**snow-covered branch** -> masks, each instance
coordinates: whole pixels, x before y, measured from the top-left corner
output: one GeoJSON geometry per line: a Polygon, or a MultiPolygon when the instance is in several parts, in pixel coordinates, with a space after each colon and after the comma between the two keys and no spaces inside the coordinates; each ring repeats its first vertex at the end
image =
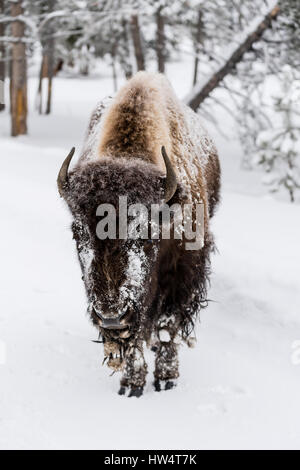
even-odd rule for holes
{"type": "Polygon", "coordinates": [[[202,82],[196,85],[190,94],[186,97],[185,101],[192,109],[196,110],[212,91],[218,86],[228,73],[230,73],[243,56],[261,36],[267,28],[271,26],[272,22],[278,15],[280,10],[278,6],[275,6],[257,25],[257,19],[256,22],[255,27],[251,32],[247,31],[241,35],[240,45],[234,50],[229,51],[229,53],[222,66],[217,70],[213,74],[206,82],[202,82]]]}
{"type": "Polygon", "coordinates": [[[26,37],[17,37],[5,36],[1,36],[0,39],[0,43],[18,43],[31,44],[35,42],[35,39],[30,38],[26,37]]]}

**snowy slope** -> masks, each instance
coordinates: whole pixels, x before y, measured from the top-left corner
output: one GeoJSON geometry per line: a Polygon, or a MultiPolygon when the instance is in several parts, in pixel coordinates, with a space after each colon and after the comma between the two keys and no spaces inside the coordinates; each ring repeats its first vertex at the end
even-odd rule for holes
{"type": "MultiPolygon", "coordinates": [[[[109,376],[110,370],[100,366],[103,358],[101,347],[89,341],[96,338],[96,333],[86,317],[84,292],[69,225],[69,216],[56,191],[56,175],[62,161],[72,145],[80,146],[90,111],[99,97],[111,92],[111,79],[96,80],[56,79],[55,84],[56,101],[53,117],[39,117],[32,114],[30,120],[30,136],[13,140],[8,137],[8,117],[0,115],[0,204],[2,227],[0,238],[2,248],[0,280],[0,426],[0,448],[110,448],[182,448],[300,448],[300,367],[297,363],[296,342],[300,340],[300,231],[299,206],[276,201],[253,189],[254,174],[240,173],[238,162],[238,145],[223,141],[218,135],[224,176],[223,202],[213,223],[219,252],[213,259],[214,272],[210,297],[214,302],[203,312],[197,332],[198,342],[195,349],[181,348],[181,378],[176,390],[158,393],[152,390],[150,373],[144,396],[140,399],[128,399],[117,395],[119,375],[109,376]],[[6,347],[6,361],[2,352],[6,347]]],[[[31,79],[30,84],[31,98],[37,82],[31,79]]]]}

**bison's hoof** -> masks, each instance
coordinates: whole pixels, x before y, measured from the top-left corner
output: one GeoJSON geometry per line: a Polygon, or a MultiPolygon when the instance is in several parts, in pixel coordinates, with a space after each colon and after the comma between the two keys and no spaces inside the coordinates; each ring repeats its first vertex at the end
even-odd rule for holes
{"type": "Polygon", "coordinates": [[[131,388],[130,392],[128,396],[131,397],[138,397],[142,396],[143,392],[143,387],[134,387],[136,388],[131,388]]]}
{"type": "Polygon", "coordinates": [[[158,379],[157,378],[154,382],[154,385],[155,391],[161,391],[161,381],[158,379]]]}
{"type": "Polygon", "coordinates": [[[125,386],[121,386],[118,392],[119,395],[125,395],[126,393],[127,388],[125,386]]]}
{"type": "MultiPolygon", "coordinates": [[[[140,397],[143,393],[143,387],[132,387],[129,392],[128,397],[140,397]]],[[[123,396],[126,395],[127,395],[128,389],[128,387],[123,385],[119,388],[118,394],[123,396]]]]}
{"type": "Polygon", "coordinates": [[[176,386],[176,382],[175,382],[172,380],[168,380],[165,385],[165,390],[170,390],[176,386]]]}
{"type": "Polygon", "coordinates": [[[157,379],[154,381],[154,385],[155,391],[170,390],[176,386],[176,381],[174,380],[161,380],[157,379]]]}

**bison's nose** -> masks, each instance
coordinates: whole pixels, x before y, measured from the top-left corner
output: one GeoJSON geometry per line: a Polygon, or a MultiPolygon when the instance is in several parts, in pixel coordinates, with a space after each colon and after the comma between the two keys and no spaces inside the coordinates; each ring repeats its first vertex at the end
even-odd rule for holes
{"type": "Polygon", "coordinates": [[[127,328],[127,324],[122,324],[119,318],[106,318],[102,317],[101,320],[101,327],[107,329],[122,329],[127,328]]]}
{"type": "Polygon", "coordinates": [[[100,326],[103,328],[113,330],[121,330],[125,329],[129,327],[129,320],[130,316],[126,313],[116,316],[107,316],[105,315],[101,312],[94,306],[94,311],[97,316],[100,320],[100,326]]]}

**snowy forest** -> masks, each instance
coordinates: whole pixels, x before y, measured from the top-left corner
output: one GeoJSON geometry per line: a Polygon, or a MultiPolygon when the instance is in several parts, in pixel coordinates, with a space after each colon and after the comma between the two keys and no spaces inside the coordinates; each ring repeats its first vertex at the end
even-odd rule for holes
{"type": "MultiPolygon", "coordinates": [[[[0,187],[2,266],[0,276],[0,449],[300,449],[300,270],[300,217],[300,0],[0,0],[0,187]],[[217,249],[213,253],[208,305],[201,313],[195,329],[195,349],[182,346],[179,381],[176,389],[156,394],[149,378],[141,399],[117,396],[119,378],[101,365],[103,360],[97,332],[86,317],[86,296],[70,228],[71,220],[63,200],[59,198],[56,182],[59,170],[71,147],[76,147],[74,162],[80,153],[91,114],[102,99],[113,95],[140,70],[160,72],[168,78],[178,98],[196,111],[217,148],[221,165],[221,202],[211,223],[217,249]]],[[[150,372],[154,361],[150,351],[147,356],[150,372]]]]}
{"type": "Polygon", "coordinates": [[[55,102],[55,78],[62,76],[87,76],[110,67],[113,92],[117,90],[124,77],[128,79],[138,70],[157,70],[163,74],[171,63],[178,62],[187,56],[193,64],[185,79],[187,103],[211,121],[217,121],[209,110],[213,101],[233,115],[236,121],[236,133],[245,152],[241,162],[245,169],[260,168],[264,174],[263,180],[271,192],[286,191],[290,200],[294,201],[300,188],[299,109],[299,29],[300,19],[298,0],[282,0],[278,2],[267,0],[217,0],[213,1],[177,0],[82,1],[68,0],[8,1],[0,0],[0,80],[10,80],[6,100],[11,116],[11,136],[27,134],[30,121],[28,114],[27,79],[35,72],[39,78],[34,99],[34,112],[50,114],[55,102]],[[227,99],[217,97],[219,89],[227,90],[227,99]]]}

